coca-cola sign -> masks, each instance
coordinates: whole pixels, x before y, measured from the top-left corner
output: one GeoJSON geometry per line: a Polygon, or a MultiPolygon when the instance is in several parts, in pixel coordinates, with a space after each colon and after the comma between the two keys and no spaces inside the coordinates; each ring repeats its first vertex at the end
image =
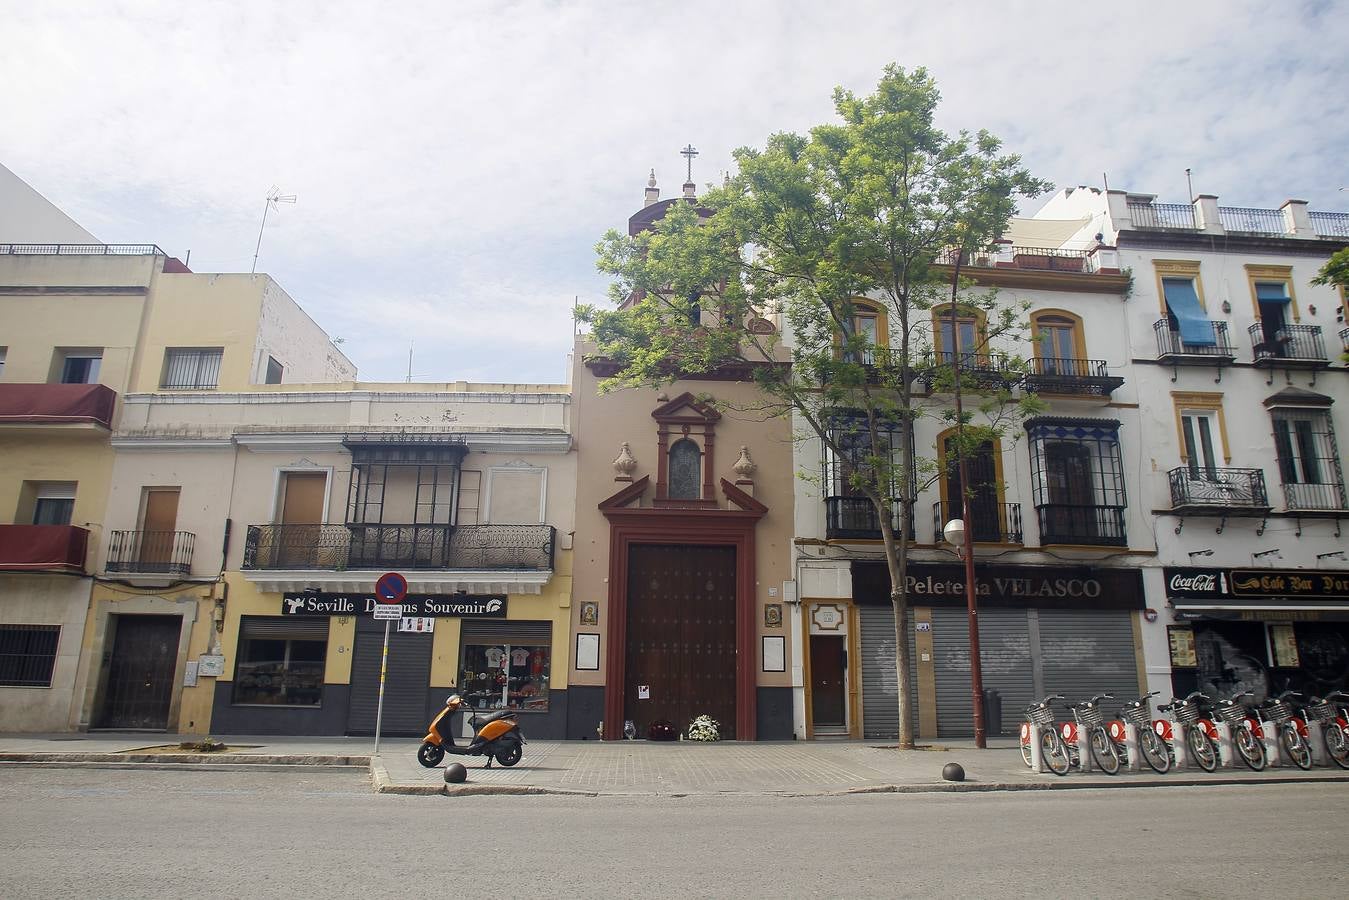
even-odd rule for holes
{"type": "Polygon", "coordinates": [[[1349,571],[1309,570],[1164,568],[1168,597],[1189,599],[1280,598],[1338,599],[1349,598],[1349,571]]]}

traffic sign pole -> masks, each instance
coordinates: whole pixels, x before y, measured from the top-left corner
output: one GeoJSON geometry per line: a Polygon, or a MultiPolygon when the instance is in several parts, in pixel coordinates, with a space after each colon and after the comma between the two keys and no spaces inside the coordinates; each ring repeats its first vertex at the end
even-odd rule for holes
{"type": "Polygon", "coordinates": [[[377,717],[375,733],[374,755],[378,757],[382,722],[382,711],[385,688],[390,630],[390,620],[386,619],[382,655],[381,659],[379,689],[377,707],[377,717]]]}
{"type": "Polygon", "coordinates": [[[376,618],[383,618],[385,622],[383,646],[381,660],[374,748],[374,755],[378,757],[382,726],[382,713],[386,681],[390,628],[391,620],[402,617],[403,609],[400,603],[406,596],[408,586],[407,579],[399,573],[389,572],[377,579],[375,587],[376,599],[385,606],[377,607],[374,613],[376,618]]]}

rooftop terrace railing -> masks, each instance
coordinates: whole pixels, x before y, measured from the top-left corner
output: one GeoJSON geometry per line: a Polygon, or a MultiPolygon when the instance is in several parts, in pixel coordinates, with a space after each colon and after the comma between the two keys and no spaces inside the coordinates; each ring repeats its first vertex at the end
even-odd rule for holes
{"type": "Polygon", "coordinates": [[[1219,214],[1221,223],[1226,231],[1281,235],[1286,234],[1287,228],[1283,214],[1280,210],[1270,209],[1226,207],[1219,207],[1219,214]]]}
{"type": "Polygon", "coordinates": [[[166,252],[154,244],[79,244],[9,243],[0,245],[0,255],[45,255],[72,256],[140,256],[144,255],[167,256],[166,252]]]}
{"type": "Polygon", "coordinates": [[[1130,203],[1128,208],[1133,224],[1136,228],[1153,229],[1196,229],[1197,225],[1193,206],[1185,204],[1149,203],[1138,204],[1130,203]]]}

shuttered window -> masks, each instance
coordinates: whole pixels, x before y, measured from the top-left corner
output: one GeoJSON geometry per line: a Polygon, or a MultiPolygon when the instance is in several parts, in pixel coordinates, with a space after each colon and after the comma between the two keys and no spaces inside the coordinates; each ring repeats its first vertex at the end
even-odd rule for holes
{"type": "Polygon", "coordinates": [[[217,387],[223,354],[223,348],[168,348],[165,353],[165,363],[161,389],[213,389],[217,387]]]}
{"type": "Polygon", "coordinates": [[[0,626],[0,686],[41,687],[50,687],[59,640],[60,625],[5,624],[0,626]]]}
{"type": "Polygon", "coordinates": [[[317,706],[321,704],[329,622],[328,618],[278,617],[244,617],[241,624],[232,702],[236,704],[251,704],[301,706],[317,706]]]}

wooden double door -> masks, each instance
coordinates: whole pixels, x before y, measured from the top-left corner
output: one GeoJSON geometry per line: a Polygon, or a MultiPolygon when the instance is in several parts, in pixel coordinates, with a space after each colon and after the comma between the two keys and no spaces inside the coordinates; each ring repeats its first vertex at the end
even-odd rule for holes
{"type": "Polygon", "coordinates": [[[709,715],[718,722],[722,739],[735,738],[736,701],[736,551],[734,547],[685,545],[634,545],[629,551],[627,588],[627,638],[624,693],[625,719],[633,721],[637,738],[645,738],[652,722],[667,721],[682,733],[698,715],[709,715]]]}

